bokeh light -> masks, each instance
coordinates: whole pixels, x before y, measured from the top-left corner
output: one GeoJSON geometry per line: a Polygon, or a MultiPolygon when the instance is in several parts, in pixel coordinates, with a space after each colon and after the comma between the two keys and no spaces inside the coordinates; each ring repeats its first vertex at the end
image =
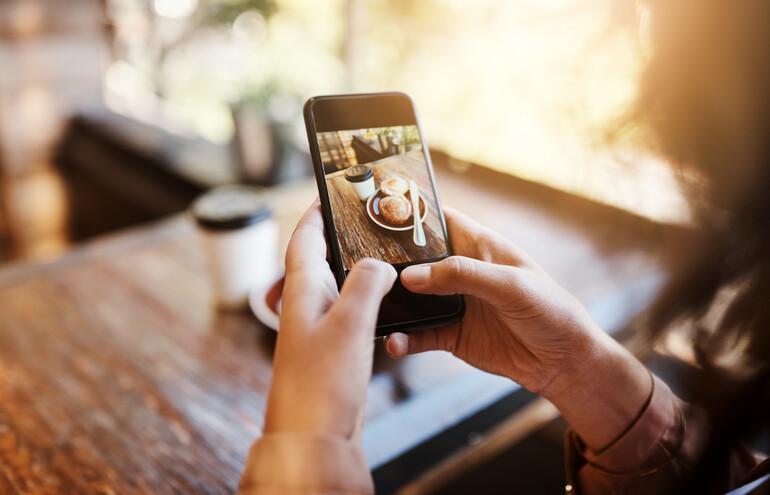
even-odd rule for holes
{"type": "Polygon", "coordinates": [[[198,0],[153,0],[153,10],[160,16],[174,19],[178,19],[186,17],[194,13],[198,6],[198,0]]]}

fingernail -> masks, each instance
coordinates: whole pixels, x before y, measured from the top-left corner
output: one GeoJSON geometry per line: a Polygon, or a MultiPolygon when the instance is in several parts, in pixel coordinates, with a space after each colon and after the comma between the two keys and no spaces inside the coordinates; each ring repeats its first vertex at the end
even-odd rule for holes
{"type": "Polygon", "coordinates": [[[385,342],[385,348],[388,354],[391,358],[398,359],[404,356],[408,353],[408,337],[401,333],[395,333],[386,337],[385,342]]]}
{"type": "Polygon", "coordinates": [[[427,283],[430,278],[431,272],[431,265],[418,265],[408,267],[403,270],[401,276],[402,282],[411,285],[419,285],[427,283]]]}

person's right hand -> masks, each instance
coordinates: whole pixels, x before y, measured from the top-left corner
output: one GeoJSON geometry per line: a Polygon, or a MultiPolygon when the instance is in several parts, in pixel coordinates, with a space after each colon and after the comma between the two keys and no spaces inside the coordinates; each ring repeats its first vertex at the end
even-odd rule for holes
{"type": "Polygon", "coordinates": [[[405,287],[412,292],[444,295],[460,293],[466,295],[466,314],[460,322],[447,327],[406,334],[393,334],[386,339],[386,349],[392,357],[431,350],[447,350],[477,368],[513,379],[529,390],[540,394],[547,392],[556,375],[565,365],[575,360],[597,331],[593,322],[581,304],[570,294],[553,281],[524,251],[498,234],[481,226],[453,209],[445,208],[446,220],[455,255],[436,263],[411,266],[402,271],[401,279],[405,287]]]}
{"type": "MultiPolygon", "coordinates": [[[[529,390],[552,400],[567,418],[571,408],[579,418],[573,418],[578,423],[602,409],[595,404],[584,402],[587,395],[595,402],[605,396],[615,414],[617,402],[630,404],[628,415],[632,419],[649,394],[650,380],[646,369],[616,342],[596,326],[583,306],[570,294],[556,283],[522,250],[510,241],[447,207],[445,213],[455,255],[435,263],[410,266],[402,272],[401,279],[405,287],[412,292],[443,295],[460,293],[465,295],[466,314],[458,323],[442,328],[424,330],[407,334],[395,333],[386,338],[385,348],[392,357],[432,350],[447,350],[477,368],[510,378],[529,390]]],[[[594,438],[588,433],[594,447],[612,436],[614,430],[624,428],[625,414],[620,414],[618,424],[594,438]]]]}

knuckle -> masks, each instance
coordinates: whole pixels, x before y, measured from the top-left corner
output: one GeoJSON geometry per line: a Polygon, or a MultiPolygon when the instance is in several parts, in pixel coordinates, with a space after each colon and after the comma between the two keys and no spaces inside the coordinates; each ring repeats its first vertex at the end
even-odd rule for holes
{"type": "MultiPolygon", "coordinates": [[[[286,270],[290,270],[294,268],[297,262],[299,257],[298,253],[296,253],[294,249],[288,248],[285,254],[285,260],[286,270]]],[[[290,246],[291,248],[291,243],[290,246]]]]}
{"type": "Polygon", "coordinates": [[[472,262],[467,258],[456,256],[452,256],[443,261],[442,264],[445,270],[441,270],[453,275],[457,275],[464,277],[472,276],[474,269],[472,262]]]}
{"type": "Polygon", "coordinates": [[[304,233],[298,228],[292,236],[285,254],[285,261],[287,268],[293,267],[297,264],[301,262],[305,254],[303,247],[302,234],[304,233]]]}
{"type": "Polygon", "coordinates": [[[493,262],[494,260],[493,246],[497,244],[497,240],[489,231],[480,231],[475,234],[474,244],[476,246],[479,259],[488,262],[493,262]]]}

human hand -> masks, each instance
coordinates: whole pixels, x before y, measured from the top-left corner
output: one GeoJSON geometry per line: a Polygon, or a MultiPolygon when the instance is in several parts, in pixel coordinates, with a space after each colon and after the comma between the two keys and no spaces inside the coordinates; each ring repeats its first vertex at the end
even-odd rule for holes
{"type": "Polygon", "coordinates": [[[395,270],[389,264],[370,259],[360,261],[352,268],[340,293],[326,259],[327,249],[319,203],[315,203],[304,215],[297,226],[287,249],[285,282],[283,287],[280,326],[274,357],[274,371],[265,420],[265,432],[298,431],[334,434],[349,438],[360,433],[367,386],[371,376],[376,320],[381,300],[391,288],[396,276],[395,270]]]}
{"type": "Polygon", "coordinates": [[[598,327],[578,301],[549,277],[527,254],[510,241],[453,210],[446,208],[447,225],[456,255],[435,263],[410,266],[400,274],[404,286],[410,291],[429,294],[465,294],[466,312],[462,320],[450,326],[405,334],[395,333],[386,338],[385,349],[392,357],[432,350],[447,350],[477,368],[510,378],[529,390],[550,399],[591,446],[597,448],[607,443],[633,419],[648,395],[650,388],[649,376],[644,366],[598,327]]]}
{"type": "Polygon", "coordinates": [[[404,286],[412,292],[435,294],[466,294],[466,314],[460,322],[447,327],[406,334],[393,334],[386,339],[386,350],[394,357],[435,349],[449,351],[478,368],[511,378],[533,392],[546,394],[555,376],[589,341],[596,328],[583,306],[570,294],[553,281],[524,251],[498,234],[481,226],[449,207],[445,211],[449,231],[456,255],[436,263],[412,266],[405,269],[401,276],[404,286]]]}

